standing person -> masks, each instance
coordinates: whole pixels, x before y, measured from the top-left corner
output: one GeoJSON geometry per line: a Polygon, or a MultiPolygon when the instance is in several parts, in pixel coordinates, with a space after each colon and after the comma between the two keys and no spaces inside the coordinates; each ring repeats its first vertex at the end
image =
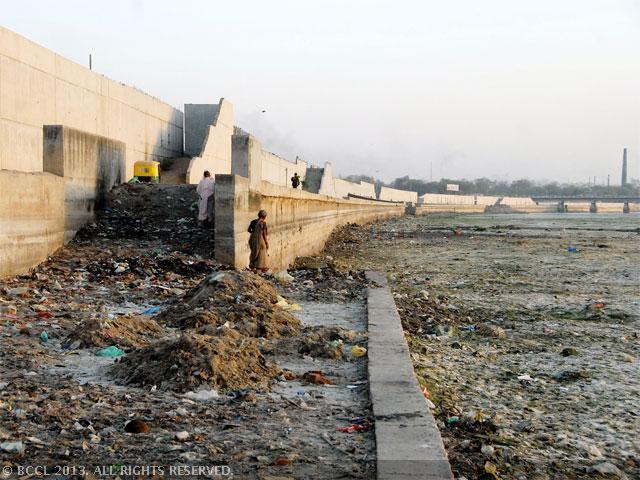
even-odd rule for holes
{"type": "Polygon", "coordinates": [[[206,224],[212,222],[214,217],[214,201],[215,183],[209,171],[204,171],[204,177],[199,183],[196,190],[199,196],[198,209],[199,207],[198,221],[206,224]]]}
{"type": "Polygon", "coordinates": [[[291,177],[292,188],[297,189],[300,184],[300,179],[297,173],[294,173],[294,175],[295,176],[291,177]]]}
{"type": "Polygon", "coordinates": [[[254,273],[258,270],[265,272],[268,270],[267,261],[268,250],[269,246],[268,241],[268,228],[265,220],[267,215],[266,210],[260,210],[258,213],[258,220],[253,220],[249,226],[249,231],[251,234],[249,240],[249,246],[251,251],[249,267],[254,273]]]}

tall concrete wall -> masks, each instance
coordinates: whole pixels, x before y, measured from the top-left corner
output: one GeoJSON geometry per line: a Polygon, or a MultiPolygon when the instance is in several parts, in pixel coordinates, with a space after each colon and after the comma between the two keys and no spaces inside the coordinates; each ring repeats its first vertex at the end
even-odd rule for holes
{"type": "Polygon", "coordinates": [[[188,168],[186,176],[186,183],[195,184],[202,180],[204,170],[210,171],[212,175],[221,174],[230,174],[232,169],[232,139],[234,127],[234,114],[233,105],[223,98],[219,102],[216,116],[214,122],[206,127],[206,134],[202,148],[198,156],[192,159],[188,168]]]}
{"type": "Polygon", "coordinates": [[[69,60],[0,26],[0,169],[34,172],[43,172],[43,125],[60,124],[120,141],[126,144],[126,161],[122,168],[121,176],[124,181],[133,176],[133,164],[139,160],[158,160],[183,155],[183,116],[180,111],[136,89],[111,80],[69,60]]]}
{"type": "Polygon", "coordinates": [[[44,126],[43,167],[46,172],[22,172],[0,169],[0,277],[23,272],[43,261],[66,241],[70,240],[81,227],[93,218],[95,205],[103,200],[108,190],[120,181],[121,167],[125,158],[126,147],[124,143],[61,126],[44,126]]]}
{"type": "Polygon", "coordinates": [[[380,193],[379,198],[381,200],[400,202],[406,202],[417,203],[418,196],[416,192],[395,189],[383,186],[380,193]]]}
{"type": "Polygon", "coordinates": [[[232,147],[232,162],[231,173],[248,178],[251,186],[255,188],[263,181],[279,186],[292,188],[290,179],[297,172],[301,180],[306,179],[307,163],[296,157],[295,163],[286,160],[270,152],[263,150],[261,143],[255,137],[245,132],[233,134],[232,147]]]}
{"type": "Polygon", "coordinates": [[[0,170],[0,277],[21,273],[43,261],[54,251],[64,244],[64,195],[65,187],[63,178],[53,174],[40,172],[32,173],[7,170],[0,170]]]}
{"type": "Polygon", "coordinates": [[[126,145],[122,142],[90,134],[63,126],[44,126],[43,166],[45,171],[64,178],[64,205],[62,209],[64,216],[64,240],[69,241],[81,227],[93,219],[95,206],[103,201],[108,191],[121,181],[121,166],[125,163],[126,145]]]}
{"type": "Polygon", "coordinates": [[[405,206],[364,200],[344,200],[275,185],[264,181],[259,184],[257,189],[252,189],[248,178],[232,175],[216,175],[215,207],[215,254],[217,260],[241,269],[248,265],[249,254],[247,226],[261,208],[268,212],[267,222],[269,229],[269,262],[272,269],[285,268],[294,262],[296,257],[315,254],[321,251],[327,239],[335,227],[351,222],[360,223],[403,215],[405,206]]]}
{"type": "Polygon", "coordinates": [[[322,169],[314,167],[307,172],[311,174],[307,186],[307,190],[314,193],[340,198],[348,198],[349,194],[376,199],[375,185],[365,182],[350,182],[333,176],[332,169],[332,164],[327,161],[322,169]]]}
{"type": "Polygon", "coordinates": [[[209,126],[215,124],[217,117],[219,108],[219,104],[184,104],[184,153],[189,156],[200,156],[208,132],[209,126]]]}

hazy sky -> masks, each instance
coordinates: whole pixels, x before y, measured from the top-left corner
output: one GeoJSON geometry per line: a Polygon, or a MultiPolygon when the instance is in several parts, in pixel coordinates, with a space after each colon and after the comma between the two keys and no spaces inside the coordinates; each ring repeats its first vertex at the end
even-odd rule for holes
{"type": "Polygon", "coordinates": [[[523,177],[586,182],[589,176],[618,183],[623,145],[630,149],[630,176],[640,177],[640,0],[382,0],[153,1],[149,0],[71,1],[0,0],[0,24],[84,65],[92,52],[95,71],[139,88],[181,108],[184,103],[215,103],[223,96],[235,105],[237,124],[262,139],[264,147],[291,159],[297,154],[315,164],[331,161],[337,174],[365,173],[389,180],[404,174],[429,179],[432,164],[434,180],[442,176],[473,178],[481,176],[512,180],[523,177]]]}

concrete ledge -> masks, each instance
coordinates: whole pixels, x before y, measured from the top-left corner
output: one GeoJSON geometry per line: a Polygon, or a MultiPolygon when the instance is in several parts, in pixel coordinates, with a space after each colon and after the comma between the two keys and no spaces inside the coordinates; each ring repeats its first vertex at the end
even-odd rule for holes
{"type": "Polygon", "coordinates": [[[368,271],[366,277],[380,286],[368,288],[368,328],[369,332],[368,353],[369,385],[375,423],[377,455],[377,480],[429,479],[453,479],[451,468],[435,421],[419,389],[411,362],[399,315],[385,277],[379,273],[368,271]]]}

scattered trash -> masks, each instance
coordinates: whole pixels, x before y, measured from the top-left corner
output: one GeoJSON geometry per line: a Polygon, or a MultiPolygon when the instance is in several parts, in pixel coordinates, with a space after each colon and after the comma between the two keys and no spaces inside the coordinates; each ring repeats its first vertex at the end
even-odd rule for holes
{"type": "Polygon", "coordinates": [[[487,461],[484,466],[484,471],[489,474],[493,476],[495,480],[500,480],[500,478],[498,475],[498,470],[496,465],[489,461],[487,461]]]}
{"type": "Polygon", "coordinates": [[[181,432],[177,432],[174,436],[175,439],[182,442],[186,441],[190,438],[190,434],[186,431],[179,431],[181,432]]]}
{"type": "Polygon", "coordinates": [[[279,282],[283,284],[289,283],[293,282],[296,279],[286,271],[288,270],[282,270],[273,273],[273,277],[279,282]]]}
{"type": "Polygon", "coordinates": [[[8,441],[0,443],[0,450],[7,453],[21,453],[25,451],[25,447],[22,441],[18,441],[12,442],[8,441]]]}
{"type": "Polygon", "coordinates": [[[219,395],[217,391],[212,389],[201,389],[196,391],[191,391],[184,394],[185,397],[195,400],[204,401],[208,401],[218,399],[219,395]]]}
{"type": "Polygon", "coordinates": [[[125,432],[130,433],[148,433],[151,429],[148,423],[139,419],[135,419],[128,422],[125,426],[125,432]]]}
{"type": "Polygon", "coordinates": [[[96,356],[105,357],[118,357],[124,355],[124,351],[115,346],[111,346],[98,350],[95,354],[96,356]]]}
{"type": "Polygon", "coordinates": [[[142,312],[142,314],[149,315],[154,315],[161,311],[161,307],[157,306],[154,307],[152,307],[148,308],[142,312]]]}
{"type": "Polygon", "coordinates": [[[351,354],[355,357],[362,357],[366,355],[367,353],[367,349],[363,347],[357,345],[353,345],[351,349],[351,354]]]}
{"type": "Polygon", "coordinates": [[[40,339],[43,343],[47,343],[49,339],[48,333],[46,331],[42,331],[40,335],[40,339]]]}
{"type": "Polygon", "coordinates": [[[573,253],[577,253],[578,251],[579,250],[575,247],[568,247],[567,250],[568,252],[573,253]]]}
{"type": "Polygon", "coordinates": [[[309,371],[303,374],[302,379],[309,383],[326,385],[333,384],[321,371],[309,371]]]}
{"type": "Polygon", "coordinates": [[[532,382],[533,380],[533,378],[528,374],[521,374],[523,375],[518,375],[517,378],[520,382],[532,382]]]}
{"type": "Polygon", "coordinates": [[[367,431],[371,429],[373,425],[373,423],[369,418],[365,417],[360,417],[349,420],[349,426],[347,427],[338,428],[337,431],[344,433],[351,433],[367,431]]]}
{"type": "Polygon", "coordinates": [[[566,347],[561,351],[561,355],[565,357],[578,355],[578,352],[576,348],[572,347],[566,347]]]}
{"type": "Polygon", "coordinates": [[[548,335],[552,333],[553,331],[552,329],[544,325],[542,331],[544,335],[548,335]]]}

